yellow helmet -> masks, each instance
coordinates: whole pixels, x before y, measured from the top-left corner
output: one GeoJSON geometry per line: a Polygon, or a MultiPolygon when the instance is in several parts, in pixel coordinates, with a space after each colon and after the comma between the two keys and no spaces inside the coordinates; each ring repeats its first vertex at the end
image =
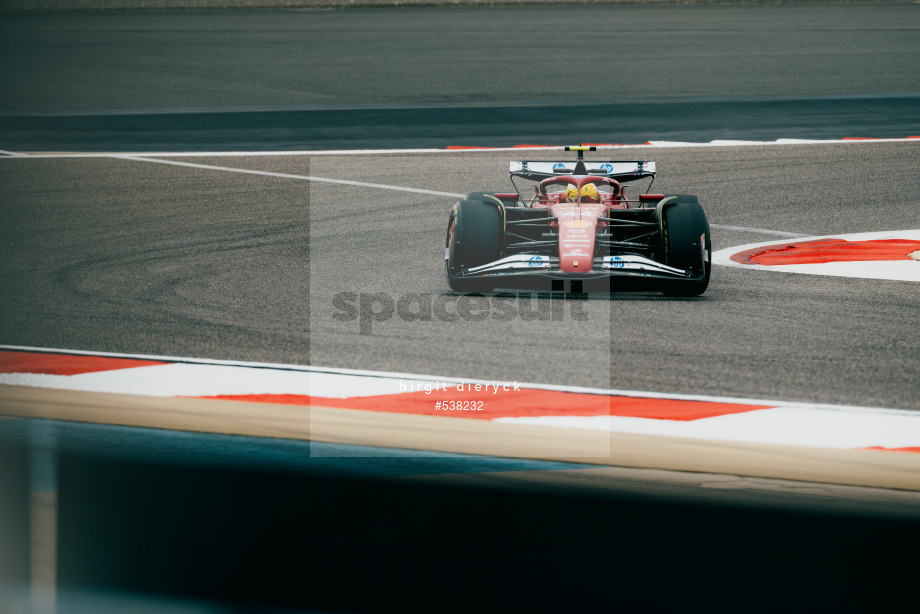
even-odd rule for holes
{"type": "Polygon", "coordinates": [[[574,184],[568,184],[565,193],[566,201],[570,203],[576,203],[578,195],[578,191],[574,184]]]}
{"type": "Polygon", "coordinates": [[[598,191],[596,187],[593,183],[588,183],[581,188],[581,192],[582,200],[585,201],[585,199],[591,199],[590,203],[591,202],[599,202],[599,198],[598,191]]]}
{"type": "MultiPolygon", "coordinates": [[[[584,202],[599,202],[599,197],[597,187],[592,183],[588,183],[581,188],[581,195],[584,202]],[[592,199],[591,201],[587,201],[586,199],[592,199]]],[[[575,203],[578,199],[578,191],[574,184],[568,184],[565,194],[567,203],[575,203]]]]}

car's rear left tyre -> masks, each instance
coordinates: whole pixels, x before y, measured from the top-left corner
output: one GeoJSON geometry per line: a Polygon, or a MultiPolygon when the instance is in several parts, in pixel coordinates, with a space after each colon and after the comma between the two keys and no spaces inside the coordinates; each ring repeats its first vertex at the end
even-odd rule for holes
{"type": "Polygon", "coordinates": [[[710,228],[707,216],[696,196],[686,195],[675,195],[667,197],[658,204],[657,210],[661,233],[661,245],[664,264],[682,269],[690,269],[696,279],[667,281],[662,287],[662,292],[667,296],[688,297],[697,296],[705,292],[709,284],[711,272],[711,239],[710,228]]]}
{"type": "Polygon", "coordinates": [[[501,203],[469,199],[459,202],[452,210],[448,227],[447,240],[446,275],[449,287],[454,291],[467,293],[491,291],[495,286],[489,278],[469,278],[461,276],[461,269],[478,266],[496,260],[500,257],[504,223],[501,203]]]}

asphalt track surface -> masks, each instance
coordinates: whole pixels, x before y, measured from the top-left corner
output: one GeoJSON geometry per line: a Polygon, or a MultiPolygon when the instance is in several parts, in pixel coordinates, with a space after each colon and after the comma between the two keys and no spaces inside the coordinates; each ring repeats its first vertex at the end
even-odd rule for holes
{"type": "Polygon", "coordinates": [[[920,11],[915,4],[802,4],[755,5],[381,9],[324,11],[113,12],[4,15],[0,22],[0,148],[11,150],[100,151],[401,148],[464,145],[564,144],[574,142],[639,143],[651,140],[901,137],[920,134],[920,61],[916,53],[920,38],[920,11]]]}
{"type": "MultiPolygon", "coordinates": [[[[361,325],[360,318],[337,318],[336,297],[429,296],[455,314],[462,298],[447,291],[442,267],[444,224],[455,193],[507,188],[507,160],[537,156],[526,151],[256,156],[165,156],[161,158],[68,158],[0,159],[0,339],[3,344],[333,366],[449,376],[917,409],[920,344],[916,284],[715,268],[711,289],[698,299],[678,300],[638,291],[586,297],[514,292],[517,318],[497,320],[491,296],[486,320],[407,320],[397,314],[361,325]],[[523,302],[538,312],[562,303],[564,318],[548,321],[521,316],[523,302]],[[373,183],[428,192],[306,180],[301,177],[373,183]]],[[[190,151],[477,145],[681,139],[898,136],[917,134],[917,6],[856,4],[735,7],[646,7],[465,11],[348,12],[93,14],[2,17],[1,105],[0,149],[8,151],[190,151]],[[596,50],[632,53],[631,62],[577,62],[591,47],[531,32],[576,33],[613,15],[619,25],[653,25],[654,34],[596,50]],[[581,130],[581,113],[665,97],[677,114],[666,132],[640,105],[628,129],[581,130]],[[531,127],[502,119],[510,108],[536,109],[531,127]],[[406,107],[432,115],[427,128],[409,131],[406,107]],[[559,75],[534,89],[533,61],[559,75]],[[726,122],[725,132],[687,111],[694,108],[726,122]],[[542,131],[547,117],[567,117],[554,134],[542,131]],[[485,118],[471,133],[470,118],[485,118]]],[[[911,574],[893,546],[918,534],[911,501],[870,489],[845,495],[818,485],[747,483],[718,497],[709,476],[635,476],[588,474],[569,464],[569,479],[552,467],[470,457],[388,463],[391,472],[413,474],[408,482],[380,481],[381,461],[298,465],[296,444],[62,425],[54,428],[59,439],[60,590],[88,588],[247,604],[359,611],[467,611],[485,602],[510,607],[573,609],[573,593],[609,607],[653,610],[720,596],[747,609],[786,607],[791,597],[820,593],[823,603],[858,609],[903,604],[911,574]],[[495,578],[517,588],[495,601],[495,578]]],[[[916,141],[769,146],[618,149],[609,157],[658,161],[655,190],[697,194],[709,212],[715,249],[788,236],[917,228],[920,156],[916,141]]],[[[0,493],[19,492],[37,453],[15,438],[38,427],[4,420],[0,493]]],[[[8,530],[28,526],[29,500],[13,497],[1,524],[5,569],[27,578],[28,532],[8,530]]]]}

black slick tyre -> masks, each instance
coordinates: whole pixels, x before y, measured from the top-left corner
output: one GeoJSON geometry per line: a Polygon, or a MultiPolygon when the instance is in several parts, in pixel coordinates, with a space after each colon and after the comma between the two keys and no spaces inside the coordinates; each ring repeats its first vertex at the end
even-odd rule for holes
{"type": "Polygon", "coordinates": [[[660,226],[662,262],[671,267],[691,270],[695,279],[667,281],[660,287],[665,296],[688,297],[701,295],[708,288],[711,272],[711,235],[707,216],[696,196],[686,195],[676,195],[667,197],[658,204],[657,211],[660,226]]]}
{"type": "Polygon", "coordinates": [[[489,278],[468,278],[462,276],[462,269],[482,265],[499,259],[503,234],[503,210],[500,202],[489,202],[485,200],[464,200],[455,205],[451,213],[448,228],[446,244],[446,275],[448,284],[452,291],[467,293],[492,291],[494,285],[489,278]]]}
{"type": "Polygon", "coordinates": [[[502,205],[502,201],[493,194],[485,192],[473,192],[467,196],[466,200],[478,202],[485,202],[489,204],[502,205]]]}

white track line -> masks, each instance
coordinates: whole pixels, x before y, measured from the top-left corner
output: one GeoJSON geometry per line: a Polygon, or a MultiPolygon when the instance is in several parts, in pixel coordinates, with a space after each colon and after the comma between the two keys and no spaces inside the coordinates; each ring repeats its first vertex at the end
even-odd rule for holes
{"type": "MultiPolygon", "coordinates": [[[[267,176],[356,186],[424,194],[454,198],[465,198],[464,194],[444,192],[365,182],[359,182],[320,177],[288,174],[218,166],[158,159],[144,156],[124,155],[113,155],[114,158],[171,165],[210,170],[267,176]]],[[[722,228],[762,234],[795,237],[807,237],[808,235],[778,231],[730,226],[711,225],[716,228],[722,228]]]]}
{"type": "MultiPolygon", "coordinates": [[[[563,151],[563,146],[548,147],[461,149],[439,149],[315,151],[211,152],[137,153],[127,154],[43,154],[33,155],[2,151],[10,157],[27,157],[33,159],[71,157],[79,158],[88,157],[113,158],[228,172],[364,187],[455,198],[464,198],[465,194],[444,192],[365,182],[234,168],[161,159],[167,157],[225,157],[268,156],[373,155],[404,153],[458,153],[474,151],[485,152],[522,152],[532,150],[542,150],[563,151]]],[[[659,148],[698,146],[702,147],[794,145],[801,144],[849,144],[873,142],[920,142],[919,139],[898,139],[850,140],[813,140],[781,139],[771,142],[743,141],[713,141],[708,143],[656,142],[646,145],[627,145],[606,147],[602,146],[598,149],[612,149],[632,147],[659,148]]],[[[808,239],[811,235],[764,229],[715,224],[710,225],[715,228],[752,233],[808,239]]]]}
{"type": "Polygon", "coordinates": [[[315,182],[320,182],[398,191],[456,198],[461,198],[466,195],[460,194],[388,185],[328,178],[261,171],[192,163],[158,159],[128,155],[112,155],[113,158],[186,167],[209,170],[293,179],[315,182]]]}
{"type": "Polygon", "coordinates": [[[643,147],[663,148],[708,147],[736,147],[759,146],[779,146],[825,144],[846,144],[892,142],[920,142],[916,137],[906,137],[904,138],[863,138],[823,140],[817,139],[778,139],[774,141],[721,140],[716,140],[706,143],[677,142],[661,141],[651,141],[643,147]]]}
{"type": "Polygon", "coordinates": [[[753,233],[766,234],[791,237],[794,238],[809,238],[811,235],[781,231],[763,229],[759,229],[726,225],[714,224],[709,225],[713,228],[732,230],[753,233]]]}

